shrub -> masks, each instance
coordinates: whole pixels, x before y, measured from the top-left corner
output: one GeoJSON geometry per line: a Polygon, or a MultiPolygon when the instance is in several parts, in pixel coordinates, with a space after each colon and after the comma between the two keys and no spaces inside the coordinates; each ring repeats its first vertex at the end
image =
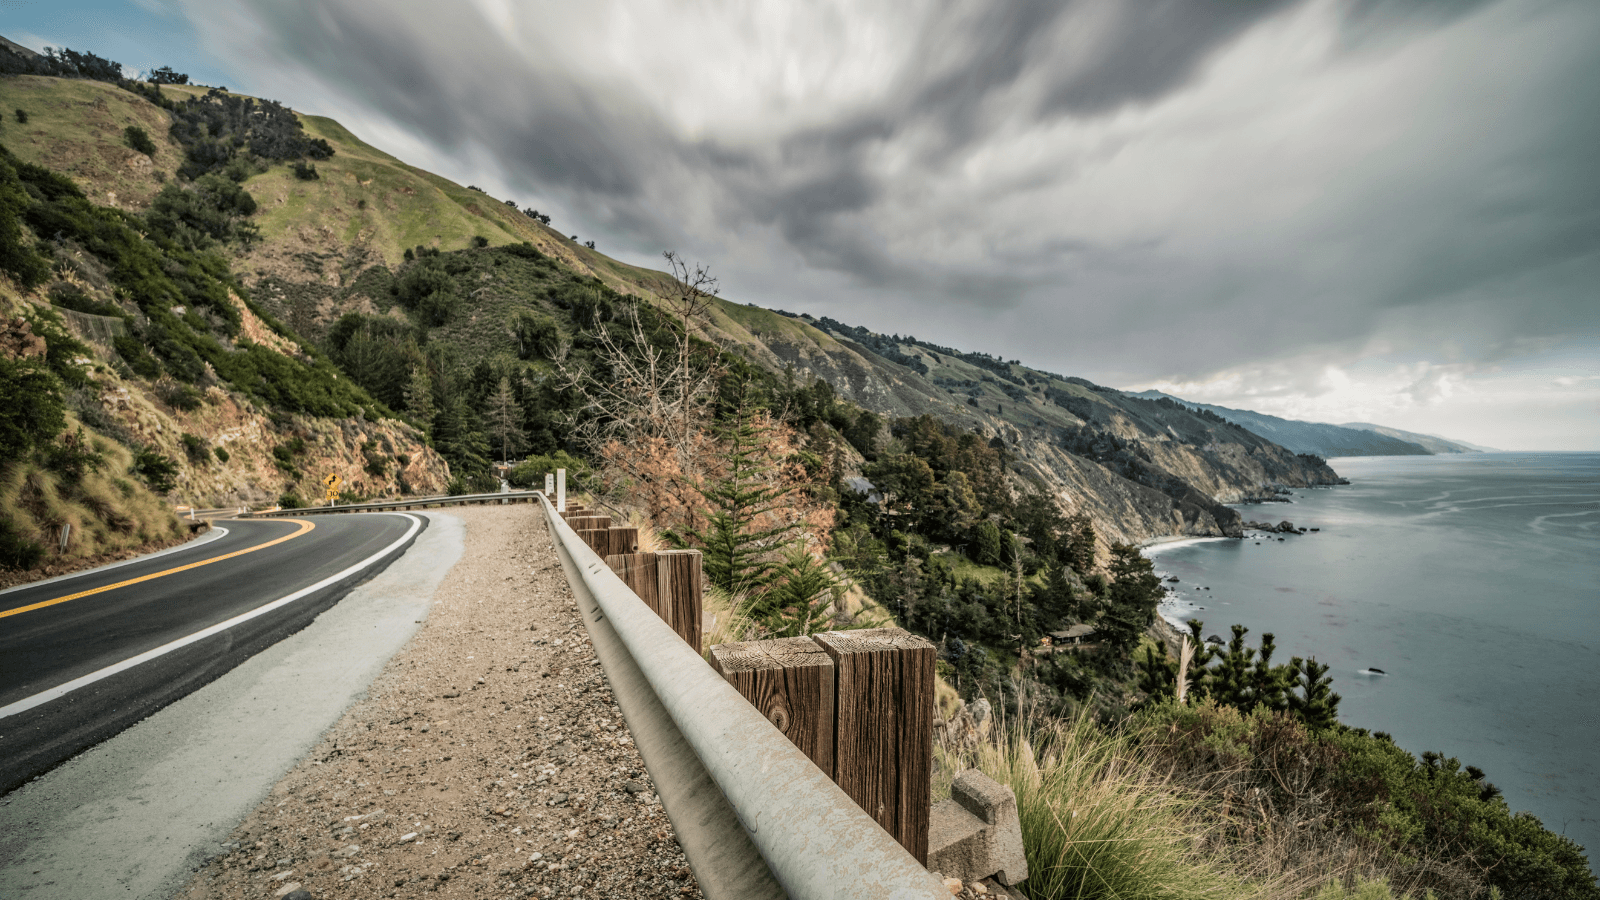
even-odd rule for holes
{"type": "Polygon", "coordinates": [[[588,489],[592,483],[595,472],[587,461],[558,450],[554,454],[530,456],[511,469],[506,480],[514,487],[543,490],[544,474],[553,474],[559,468],[567,469],[566,484],[569,492],[588,489]]]}
{"type": "Polygon", "coordinates": [[[134,456],[129,472],[145,481],[156,493],[168,493],[176,487],[177,465],[172,459],[146,447],[136,447],[134,451],[134,456]]]}
{"type": "Polygon", "coordinates": [[[116,336],[113,340],[113,348],[133,372],[140,377],[150,379],[158,377],[161,371],[160,364],[143,343],[132,336],[124,334],[116,336]]]}
{"type": "Polygon", "coordinates": [[[228,462],[230,458],[229,452],[223,447],[218,446],[213,449],[214,455],[219,462],[224,463],[228,462]]]}
{"type": "Polygon", "coordinates": [[[156,395],[165,403],[176,410],[193,411],[201,406],[203,397],[200,391],[189,385],[174,381],[164,381],[156,386],[156,395]]]}
{"type": "Polygon", "coordinates": [[[23,570],[32,568],[42,560],[45,554],[45,548],[40,544],[27,538],[15,525],[9,516],[0,515],[0,568],[6,568],[23,570]]]}
{"type": "Polygon", "coordinates": [[[19,224],[30,205],[30,199],[8,152],[0,147],[0,268],[7,272],[24,288],[29,288],[44,282],[50,275],[50,265],[35,249],[24,242],[22,229],[19,224]]]}
{"type": "Polygon", "coordinates": [[[0,461],[16,460],[37,445],[44,444],[61,431],[65,424],[65,408],[59,382],[49,371],[35,361],[0,357],[0,461]]]}
{"type": "Polygon", "coordinates": [[[489,244],[489,240],[486,236],[478,235],[473,237],[471,242],[473,247],[478,248],[486,248],[489,244]]]}
{"type": "Polygon", "coordinates": [[[211,455],[209,447],[203,439],[193,434],[183,433],[181,439],[187,457],[192,464],[199,464],[208,460],[211,455]]]}
{"type": "Polygon", "coordinates": [[[28,115],[25,110],[19,108],[15,110],[15,115],[16,121],[20,124],[26,124],[28,121],[28,115]]]}
{"type": "Polygon", "coordinates": [[[300,180],[307,181],[319,180],[320,176],[314,164],[301,161],[296,161],[291,167],[296,178],[300,180]]]}
{"type": "Polygon", "coordinates": [[[68,485],[76,485],[90,472],[99,470],[105,463],[104,455],[92,445],[81,427],[74,432],[61,435],[59,439],[44,445],[42,456],[45,467],[61,476],[68,485]]]}
{"type": "Polygon", "coordinates": [[[158,147],[153,141],[148,133],[143,128],[136,125],[128,125],[124,132],[124,136],[129,146],[138,152],[153,157],[158,147]]]}
{"type": "Polygon", "coordinates": [[[290,491],[281,495],[278,501],[279,508],[288,509],[295,509],[302,508],[302,502],[298,496],[290,491]]]}

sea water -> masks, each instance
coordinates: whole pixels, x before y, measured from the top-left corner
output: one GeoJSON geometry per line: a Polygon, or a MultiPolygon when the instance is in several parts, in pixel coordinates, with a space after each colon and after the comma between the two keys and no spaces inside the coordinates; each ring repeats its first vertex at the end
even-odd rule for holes
{"type": "Polygon", "coordinates": [[[1271,631],[1276,639],[1275,663],[1308,655],[1330,665],[1342,723],[1391,733],[1399,745],[1416,754],[1432,749],[1484,770],[1514,811],[1527,810],[1586,848],[1594,869],[1600,861],[1600,453],[1499,453],[1411,457],[1341,458],[1329,462],[1351,485],[1297,491],[1291,503],[1240,507],[1244,519],[1321,529],[1314,533],[1186,542],[1148,548],[1158,572],[1180,579],[1160,612],[1174,623],[1197,617],[1205,623],[1202,635],[1228,638],[1234,622],[1250,628],[1249,644],[1271,631]]]}

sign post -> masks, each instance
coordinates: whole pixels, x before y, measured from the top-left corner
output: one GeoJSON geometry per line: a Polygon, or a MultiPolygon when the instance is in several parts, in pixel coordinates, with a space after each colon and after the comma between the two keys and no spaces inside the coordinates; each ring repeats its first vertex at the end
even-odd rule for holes
{"type": "Polygon", "coordinates": [[[330,507],[334,506],[339,496],[339,490],[342,484],[342,477],[336,473],[331,473],[322,480],[326,488],[326,498],[330,507]]]}

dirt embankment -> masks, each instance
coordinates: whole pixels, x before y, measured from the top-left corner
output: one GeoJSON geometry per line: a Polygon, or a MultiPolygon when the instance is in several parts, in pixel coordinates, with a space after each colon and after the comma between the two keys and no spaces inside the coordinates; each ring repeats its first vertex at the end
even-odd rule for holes
{"type": "Polygon", "coordinates": [[[458,513],[467,528],[465,552],[437,592],[431,613],[406,650],[392,660],[363,702],[350,709],[314,752],[282,780],[179,896],[213,898],[606,897],[701,896],[581,625],[541,513],[535,508],[517,505],[462,508],[458,513]]]}

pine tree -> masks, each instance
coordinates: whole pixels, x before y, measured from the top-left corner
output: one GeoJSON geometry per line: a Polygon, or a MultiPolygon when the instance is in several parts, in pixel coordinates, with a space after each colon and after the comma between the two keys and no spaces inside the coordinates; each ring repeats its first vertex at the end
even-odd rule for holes
{"type": "Polygon", "coordinates": [[[1290,708],[1297,717],[1309,727],[1315,729],[1324,729],[1337,725],[1337,710],[1341,697],[1331,690],[1331,678],[1327,674],[1329,666],[1319,663],[1313,658],[1303,660],[1295,656],[1290,665],[1298,675],[1299,694],[1289,693],[1287,700],[1290,708]]]}
{"type": "Polygon", "coordinates": [[[518,452],[526,449],[526,438],[520,423],[522,411],[515,397],[508,377],[501,377],[496,393],[489,399],[490,429],[492,435],[502,444],[502,464],[508,464],[509,454],[514,450],[518,452]]]}
{"type": "Polygon", "coordinates": [[[409,383],[403,393],[407,409],[415,420],[425,429],[431,430],[436,411],[434,401],[432,381],[424,365],[413,366],[409,383]]]}
{"type": "Polygon", "coordinates": [[[787,544],[796,527],[779,515],[775,525],[772,520],[790,501],[795,489],[774,477],[777,466],[768,437],[770,422],[751,400],[746,384],[738,387],[731,421],[716,430],[725,448],[726,471],[701,491],[713,508],[706,513],[707,525],[702,529],[691,529],[681,536],[670,532],[665,536],[682,545],[698,545],[704,550],[703,569],[710,583],[735,593],[760,594],[771,584],[776,567],[774,553],[787,544]]]}
{"type": "Polygon", "coordinates": [[[1289,708],[1287,697],[1295,682],[1297,670],[1294,664],[1274,667],[1270,662],[1275,649],[1275,636],[1271,633],[1264,633],[1250,679],[1249,708],[1263,707],[1275,711],[1283,711],[1289,708]]]}

